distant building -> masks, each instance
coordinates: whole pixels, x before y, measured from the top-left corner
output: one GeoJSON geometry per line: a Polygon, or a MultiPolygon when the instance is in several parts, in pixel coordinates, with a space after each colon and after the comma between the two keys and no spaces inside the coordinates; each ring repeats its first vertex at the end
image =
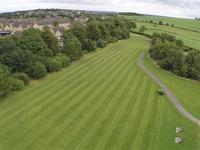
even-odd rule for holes
{"type": "MultiPolygon", "coordinates": [[[[0,36],[15,35],[18,37],[20,37],[21,36],[23,31],[29,29],[29,28],[33,28],[41,30],[43,30],[44,27],[49,27],[50,30],[55,36],[58,40],[61,48],[62,46],[63,48],[63,42],[62,38],[64,31],[69,30],[71,25],[69,20],[67,18],[59,17],[49,17],[51,16],[44,18],[33,18],[15,19],[0,19],[0,36]],[[56,21],[56,25],[55,23],[56,21]]],[[[82,16],[80,16],[75,18],[75,21],[77,21],[84,25],[85,25],[88,19],[89,18],[82,16]]],[[[29,12],[30,14],[33,12],[29,12]]]]}
{"type": "Polygon", "coordinates": [[[11,32],[9,31],[0,31],[0,36],[6,36],[11,34],[11,32]]]}
{"type": "Polygon", "coordinates": [[[0,19],[0,29],[1,33],[0,36],[12,35],[14,34],[18,36],[22,34],[20,33],[29,28],[33,28],[41,30],[43,30],[44,27],[48,26],[52,32],[58,39],[60,41],[61,38],[64,31],[70,29],[70,23],[68,19],[60,17],[48,17],[50,18],[35,19],[37,18],[19,19],[0,19]],[[58,22],[58,26],[55,27],[54,24],[55,21],[58,22]]]}

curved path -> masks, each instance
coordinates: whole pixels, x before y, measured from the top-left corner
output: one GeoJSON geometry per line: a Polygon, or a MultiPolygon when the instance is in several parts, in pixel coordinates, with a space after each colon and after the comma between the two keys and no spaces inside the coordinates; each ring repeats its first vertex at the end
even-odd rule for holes
{"type": "Polygon", "coordinates": [[[170,100],[180,113],[188,119],[199,126],[200,126],[200,120],[191,115],[190,113],[186,111],[179,101],[177,97],[169,90],[159,78],[155,76],[155,74],[150,71],[144,66],[143,62],[145,54],[144,50],[140,55],[137,62],[138,66],[150,77],[162,88],[166,91],[166,94],[170,100]]]}

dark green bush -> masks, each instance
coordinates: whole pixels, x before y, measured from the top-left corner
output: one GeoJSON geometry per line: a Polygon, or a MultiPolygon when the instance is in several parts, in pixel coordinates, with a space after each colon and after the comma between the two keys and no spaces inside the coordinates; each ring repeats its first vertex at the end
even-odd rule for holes
{"type": "Polygon", "coordinates": [[[24,87],[24,81],[12,78],[10,79],[10,83],[12,86],[12,91],[18,91],[23,89],[24,87]]]}
{"type": "Polygon", "coordinates": [[[22,80],[24,83],[24,85],[28,85],[29,83],[29,78],[27,74],[23,73],[16,73],[12,74],[12,77],[16,79],[22,80]]]}
{"type": "Polygon", "coordinates": [[[196,50],[188,48],[189,47],[184,46],[184,45],[183,41],[179,40],[178,40],[173,36],[163,33],[154,33],[152,41],[152,46],[150,50],[149,51],[151,57],[155,59],[155,60],[162,69],[168,70],[172,72],[177,75],[198,80],[200,80],[200,52],[196,50]],[[186,51],[190,52],[188,54],[184,54],[185,50],[186,51]]]}
{"type": "Polygon", "coordinates": [[[57,72],[61,70],[62,68],[62,62],[59,61],[55,59],[48,58],[45,63],[45,65],[47,72],[57,72]]]}
{"type": "Polygon", "coordinates": [[[90,39],[86,39],[85,42],[85,49],[90,52],[95,50],[96,48],[96,42],[90,39]]]}
{"type": "Polygon", "coordinates": [[[106,47],[107,43],[107,42],[101,39],[100,38],[97,42],[97,47],[102,48],[106,47]]]}
{"type": "Polygon", "coordinates": [[[45,67],[42,63],[38,62],[35,63],[31,65],[30,64],[30,68],[28,68],[27,73],[29,76],[30,77],[34,79],[39,79],[45,77],[47,75],[47,71],[45,67]]]}
{"type": "Polygon", "coordinates": [[[61,62],[63,68],[68,67],[70,65],[71,61],[70,57],[68,57],[64,54],[61,53],[57,55],[54,59],[55,59],[60,62],[61,62]]]}

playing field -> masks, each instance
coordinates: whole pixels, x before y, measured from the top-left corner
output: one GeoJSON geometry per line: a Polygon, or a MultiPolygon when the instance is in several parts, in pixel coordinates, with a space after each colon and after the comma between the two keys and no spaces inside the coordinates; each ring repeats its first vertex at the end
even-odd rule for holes
{"type": "Polygon", "coordinates": [[[125,40],[108,46],[107,48],[101,49],[94,53],[89,54],[73,64],[68,68],[58,73],[50,75],[49,77],[33,84],[22,91],[14,94],[6,99],[2,99],[0,103],[0,150],[64,150],[62,149],[71,150],[131,150],[200,150],[200,129],[189,121],[180,115],[166,97],[158,96],[157,91],[159,88],[147,75],[140,70],[136,64],[137,59],[141,51],[149,48],[149,39],[134,34],[129,40],[125,40]],[[174,141],[176,136],[181,136],[184,139],[182,144],[176,145],[174,141]],[[179,135],[175,134],[175,128],[178,126],[184,127],[184,131],[179,135]]]}

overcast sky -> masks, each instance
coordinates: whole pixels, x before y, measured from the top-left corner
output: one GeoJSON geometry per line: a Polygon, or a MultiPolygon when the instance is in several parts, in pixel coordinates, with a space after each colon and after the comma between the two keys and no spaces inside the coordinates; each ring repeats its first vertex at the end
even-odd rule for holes
{"type": "Polygon", "coordinates": [[[1,4],[0,5],[0,12],[4,12],[22,10],[26,10],[40,8],[52,8],[73,9],[95,10],[110,11],[126,11],[150,14],[167,16],[182,17],[190,17],[188,18],[200,17],[200,0],[0,0],[1,4]]]}

